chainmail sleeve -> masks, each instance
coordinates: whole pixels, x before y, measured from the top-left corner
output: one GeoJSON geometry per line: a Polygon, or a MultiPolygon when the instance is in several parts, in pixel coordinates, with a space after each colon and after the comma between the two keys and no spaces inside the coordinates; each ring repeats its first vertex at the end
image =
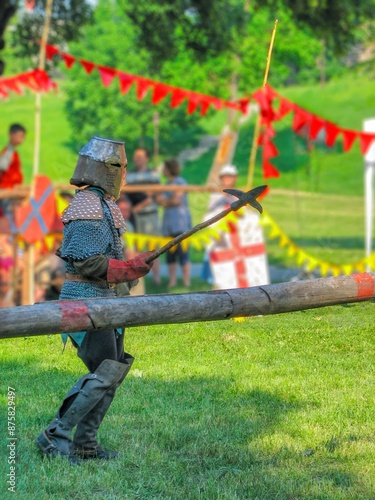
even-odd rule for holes
{"type": "Polygon", "coordinates": [[[73,220],[65,225],[63,242],[60,251],[61,258],[68,262],[83,260],[95,255],[106,254],[110,251],[112,240],[112,234],[105,220],[73,220]]]}

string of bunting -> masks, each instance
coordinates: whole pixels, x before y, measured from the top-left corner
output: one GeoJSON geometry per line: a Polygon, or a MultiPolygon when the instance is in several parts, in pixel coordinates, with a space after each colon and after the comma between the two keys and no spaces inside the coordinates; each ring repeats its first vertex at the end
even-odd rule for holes
{"type": "Polygon", "coordinates": [[[273,123],[279,121],[290,113],[294,113],[292,125],[292,128],[295,133],[299,133],[303,132],[310,140],[316,140],[319,134],[324,134],[324,138],[325,144],[329,147],[333,147],[338,138],[342,135],[343,151],[348,153],[357,139],[359,140],[361,152],[364,156],[375,139],[375,133],[361,132],[341,127],[334,123],[308,111],[282,96],[274,90],[271,86],[268,85],[263,88],[258,90],[250,96],[258,103],[260,108],[262,129],[259,144],[263,146],[263,172],[264,178],[279,177],[280,173],[270,161],[280,154],[272,141],[276,135],[273,123]],[[274,105],[278,102],[278,106],[274,105]]]}
{"type": "Polygon", "coordinates": [[[74,64],[78,61],[84,69],[86,73],[90,75],[96,69],[99,73],[103,86],[108,87],[117,76],[118,76],[120,92],[124,94],[128,93],[134,83],[136,86],[136,96],[139,101],[143,100],[149,90],[152,90],[152,104],[157,105],[168,96],[170,96],[170,107],[175,108],[179,106],[187,99],[187,113],[192,115],[200,106],[200,112],[203,117],[211,106],[217,110],[225,108],[230,108],[246,114],[249,99],[236,101],[229,101],[216,97],[196,92],[179,87],[174,86],[119,70],[111,67],[100,65],[90,61],[81,58],[77,58],[67,53],[60,51],[56,46],[47,44],[46,49],[46,56],[50,61],[54,56],[59,55],[63,60],[67,69],[71,69],[74,64]]]}
{"type": "Polygon", "coordinates": [[[9,77],[0,78],[0,98],[8,98],[9,92],[13,92],[17,94],[22,95],[25,87],[35,92],[43,91],[44,92],[57,89],[57,84],[51,79],[46,71],[38,69],[34,69],[20,74],[9,77]]]}
{"type": "Polygon", "coordinates": [[[305,266],[306,270],[310,272],[318,268],[322,277],[326,276],[327,274],[331,274],[334,276],[338,276],[344,274],[350,274],[357,271],[360,272],[364,272],[368,266],[373,270],[375,270],[375,251],[368,257],[352,263],[338,265],[317,258],[306,252],[293,242],[282,230],[266,211],[263,214],[260,220],[260,224],[269,228],[269,236],[272,240],[274,237],[279,239],[279,246],[286,249],[288,256],[294,257],[298,266],[305,266]]]}

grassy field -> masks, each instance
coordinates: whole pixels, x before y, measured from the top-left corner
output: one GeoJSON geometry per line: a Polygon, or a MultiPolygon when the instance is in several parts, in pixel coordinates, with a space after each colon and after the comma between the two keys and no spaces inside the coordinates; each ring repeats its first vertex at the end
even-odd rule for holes
{"type": "Polygon", "coordinates": [[[375,382],[373,329],[374,303],[362,303],[273,316],[255,317],[240,323],[234,321],[134,328],[127,331],[126,348],[137,360],[118,394],[100,430],[100,440],[105,446],[123,452],[118,460],[108,463],[87,463],[77,469],[60,460],[50,463],[42,460],[33,440],[52,417],[66,391],[86,371],[71,346],[61,355],[62,341],[56,336],[1,341],[1,405],[5,407],[7,385],[16,389],[16,434],[17,438],[16,493],[6,494],[6,473],[10,470],[6,460],[7,426],[5,412],[1,412],[2,445],[0,498],[57,500],[71,498],[76,500],[97,499],[306,499],[337,500],[344,499],[375,500],[375,410],[373,389],[375,382]]]}

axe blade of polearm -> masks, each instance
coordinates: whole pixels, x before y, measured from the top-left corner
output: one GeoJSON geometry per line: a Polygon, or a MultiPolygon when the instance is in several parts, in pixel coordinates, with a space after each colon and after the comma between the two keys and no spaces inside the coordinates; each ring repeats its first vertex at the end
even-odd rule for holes
{"type": "Polygon", "coordinates": [[[263,211],[262,207],[256,198],[260,196],[267,189],[268,185],[262,185],[245,192],[235,189],[226,189],[223,191],[238,198],[238,200],[234,201],[229,207],[218,214],[175,237],[165,245],[148,256],[145,261],[149,263],[182,241],[194,234],[200,230],[205,228],[225,217],[230,212],[235,211],[244,206],[249,205],[256,209],[261,213],[263,211]]]}
{"type": "Polygon", "coordinates": [[[244,206],[248,204],[257,210],[261,213],[263,212],[263,208],[257,200],[258,197],[265,192],[268,187],[267,185],[263,185],[252,189],[247,192],[242,191],[237,189],[224,189],[224,193],[225,192],[229,194],[238,198],[238,200],[232,203],[231,206],[232,210],[235,211],[244,206]]]}

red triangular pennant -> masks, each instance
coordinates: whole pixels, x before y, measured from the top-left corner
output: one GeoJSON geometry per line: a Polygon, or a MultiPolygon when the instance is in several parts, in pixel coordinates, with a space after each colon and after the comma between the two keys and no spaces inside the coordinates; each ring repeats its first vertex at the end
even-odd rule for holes
{"type": "Polygon", "coordinates": [[[270,178],[276,178],[280,177],[280,172],[267,160],[263,160],[263,175],[265,179],[270,178]]]}
{"type": "Polygon", "coordinates": [[[268,100],[266,92],[264,88],[261,88],[259,89],[253,93],[252,98],[257,101],[261,109],[261,110],[268,106],[268,100]]]}
{"type": "Polygon", "coordinates": [[[188,96],[188,101],[187,112],[188,114],[192,114],[197,108],[199,106],[200,100],[200,96],[196,94],[192,93],[188,96]]]}
{"type": "Polygon", "coordinates": [[[120,89],[121,94],[126,94],[130,89],[134,81],[134,77],[125,73],[119,73],[120,89]]]}
{"type": "Polygon", "coordinates": [[[311,140],[315,140],[325,124],[324,120],[321,119],[314,115],[312,115],[312,118],[310,124],[309,136],[311,140]]]}
{"type": "Polygon", "coordinates": [[[40,90],[34,79],[34,72],[29,72],[19,76],[19,81],[25,86],[29,88],[34,91],[40,90]]]}
{"type": "Polygon", "coordinates": [[[311,114],[302,109],[298,107],[295,107],[295,112],[292,127],[295,133],[296,132],[300,131],[306,124],[308,124],[311,119],[311,114]]]}
{"type": "Polygon", "coordinates": [[[290,112],[294,109],[294,104],[289,101],[281,97],[280,100],[280,105],[278,110],[275,114],[275,118],[276,120],[280,120],[290,112]]]}
{"type": "Polygon", "coordinates": [[[19,78],[17,77],[13,78],[11,78],[4,81],[3,84],[8,89],[20,95],[24,94],[23,93],[23,91],[21,87],[19,86],[20,82],[19,78]]]}
{"type": "Polygon", "coordinates": [[[244,98],[237,101],[237,102],[241,111],[243,114],[247,114],[248,110],[248,108],[250,100],[249,98],[244,98]]]}
{"type": "Polygon", "coordinates": [[[212,106],[217,110],[219,111],[220,110],[223,108],[223,103],[221,99],[217,98],[212,98],[212,97],[210,98],[212,106]]]}
{"type": "Polygon", "coordinates": [[[48,60],[50,60],[52,59],[54,55],[58,54],[59,52],[58,48],[52,45],[47,44],[46,47],[46,56],[48,60]]]}
{"type": "Polygon", "coordinates": [[[103,66],[97,66],[102,82],[102,83],[104,87],[108,87],[111,83],[116,75],[116,70],[112,68],[103,66]]]}
{"type": "Polygon", "coordinates": [[[68,54],[62,53],[61,56],[64,61],[65,65],[66,65],[67,69],[70,69],[76,60],[75,57],[72,56],[68,54]]]}
{"type": "Polygon", "coordinates": [[[358,133],[350,130],[344,130],[346,129],[342,130],[343,138],[343,148],[345,152],[348,152],[351,148],[354,142],[358,135],[358,133]]]}
{"type": "Polygon", "coordinates": [[[375,141],[375,134],[371,133],[360,133],[359,135],[360,141],[361,151],[363,155],[365,155],[370,147],[373,141],[375,141]]]}
{"type": "Polygon", "coordinates": [[[336,140],[338,135],[341,131],[341,129],[339,128],[334,124],[330,122],[326,122],[325,129],[326,127],[326,137],[325,141],[327,146],[329,147],[333,146],[336,140]]]}
{"type": "Polygon", "coordinates": [[[263,158],[267,159],[275,157],[279,154],[277,149],[273,142],[269,140],[267,140],[264,142],[263,151],[263,158]]]}
{"type": "Polygon", "coordinates": [[[148,89],[152,86],[153,82],[147,79],[143,78],[138,78],[136,79],[137,91],[137,100],[141,100],[146,96],[148,89]]]}
{"type": "Polygon", "coordinates": [[[91,74],[95,67],[95,64],[89,61],[82,59],[79,60],[82,66],[87,74],[91,74]]]}
{"type": "Polygon", "coordinates": [[[177,88],[175,88],[174,90],[173,88],[172,95],[170,105],[171,108],[174,108],[179,106],[184,100],[188,95],[188,93],[187,92],[177,88]]]}
{"type": "Polygon", "coordinates": [[[157,83],[154,87],[152,99],[152,104],[155,105],[161,102],[168,94],[171,90],[171,87],[167,85],[161,83],[157,83]]]}
{"type": "Polygon", "coordinates": [[[201,100],[201,116],[205,116],[208,110],[211,103],[211,101],[209,98],[205,98],[201,100]]]}

